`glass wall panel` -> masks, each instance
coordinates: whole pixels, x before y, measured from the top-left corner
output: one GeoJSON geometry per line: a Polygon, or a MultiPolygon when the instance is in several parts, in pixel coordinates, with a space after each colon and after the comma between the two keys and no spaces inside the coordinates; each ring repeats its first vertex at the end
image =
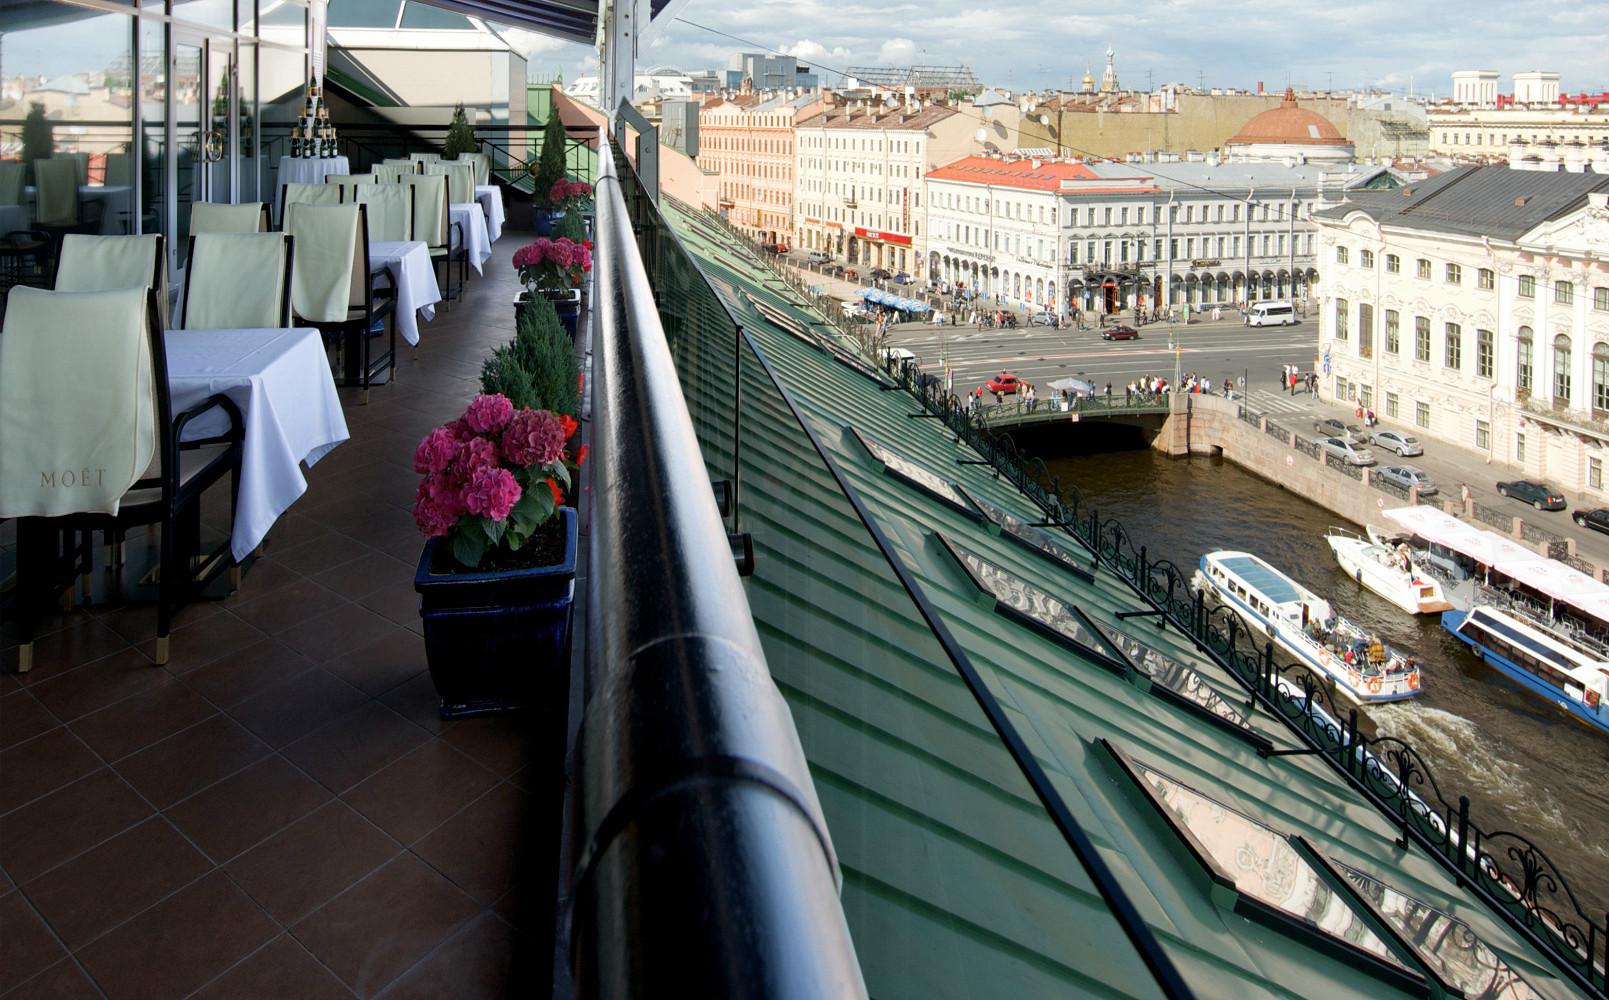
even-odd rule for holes
{"type": "Polygon", "coordinates": [[[171,13],[175,20],[219,30],[233,31],[235,26],[235,12],[236,0],[172,0],[171,13]]]}
{"type": "Polygon", "coordinates": [[[239,158],[238,175],[238,200],[242,202],[261,201],[265,200],[260,193],[259,178],[262,169],[257,130],[256,75],[257,50],[255,45],[241,42],[238,61],[238,98],[235,140],[239,158]]]}
{"type": "Polygon", "coordinates": [[[71,157],[77,159],[80,191],[77,208],[79,221],[100,221],[103,233],[130,232],[130,179],[129,150],[132,139],[133,19],[129,15],[103,12],[61,4],[43,3],[8,10],[0,43],[0,155],[6,158],[71,157]],[[42,116],[50,131],[49,141],[30,149],[23,146],[23,124],[30,113],[42,116]]]}
{"type": "Polygon", "coordinates": [[[289,154],[289,139],[303,105],[307,80],[307,62],[305,53],[264,44],[258,46],[259,142],[257,151],[262,165],[261,200],[273,202],[278,188],[277,176],[279,159],[289,154]]]}
{"type": "Polygon", "coordinates": [[[158,21],[142,21],[139,28],[139,97],[138,106],[143,144],[141,161],[140,220],[142,233],[167,232],[165,202],[169,186],[167,174],[166,97],[167,91],[166,26],[158,21]]]}

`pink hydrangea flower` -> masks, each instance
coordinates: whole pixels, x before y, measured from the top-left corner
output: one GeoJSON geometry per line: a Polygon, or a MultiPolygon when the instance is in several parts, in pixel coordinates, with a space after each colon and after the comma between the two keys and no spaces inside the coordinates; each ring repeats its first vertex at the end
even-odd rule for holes
{"type": "Polygon", "coordinates": [[[545,466],[557,461],[562,457],[566,434],[558,418],[549,411],[525,408],[516,413],[504,432],[501,443],[504,454],[509,461],[522,466],[545,466]]]}
{"type": "Polygon", "coordinates": [[[460,450],[461,442],[449,425],[432,430],[419,444],[414,457],[414,471],[423,474],[439,473],[444,470],[460,450]]]}
{"type": "Polygon", "coordinates": [[[464,476],[470,476],[477,470],[500,466],[497,444],[491,439],[476,436],[463,443],[456,457],[455,466],[464,476]]]}
{"type": "Polygon", "coordinates": [[[571,266],[573,258],[572,249],[574,245],[569,239],[561,238],[552,244],[548,252],[548,260],[559,267],[564,268],[571,266]]]}
{"type": "Polygon", "coordinates": [[[503,394],[482,394],[470,403],[464,418],[470,429],[478,433],[499,433],[514,414],[512,403],[503,394]]]}
{"type": "Polygon", "coordinates": [[[496,467],[478,469],[474,473],[463,495],[468,512],[497,520],[503,520],[520,498],[521,490],[512,473],[505,469],[496,467]]]}
{"type": "Polygon", "coordinates": [[[464,512],[460,491],[452,487],[445,477],[434,473],[422,480],[418,488],[413,512],[416,525],[427,538],[441,537],[452,529],[464,512]]]}

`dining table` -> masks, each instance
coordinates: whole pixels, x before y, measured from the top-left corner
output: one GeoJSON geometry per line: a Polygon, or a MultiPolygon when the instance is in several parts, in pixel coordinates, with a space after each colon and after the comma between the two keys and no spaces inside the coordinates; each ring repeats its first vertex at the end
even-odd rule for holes
{"type": "MultiPolygon", "coordinates": [[[[172,410],[178,413],[218,393],[227,396],[239,408],[244,426],[242,462],[231,539],[232,553],[242,561],[263,541],[273,524],[308,488],[301,466],[311,467],[350,436],[320,333],[308,328],[171,330],[164,335],[172,410]]],[[[216,407],[186,427],[185,440],[203,439],[225,430],[227,418],[216,407]]]]}
{"type": "Polygon", "coordinates": [[[484,274],[483,265],[486,259],[490,257],[491,251],[487,220],[481,205],[477,202],[453,203],[449,206],[450,222],[461,226],[463,242],[471,264],[479,274],[484,274]]]}
{"type": "Polygon", "coordinates": [[[434,318],[435,305],[441,301],[441,295],[428,245],[421,241],[369,241],[369,253],[371,273],[383,268],[389,271],[396,285],[397,301],[395,310],[397,330],[409,344],[417,345],[420,337],[418,324],[421,318],[428,321],[434,318]]]}
{"type": "Polygon", "coordinates": [[[489,241],[494,244],[500,237],[506,221],[506,208],[501,187],[488,184],[474,186],[475,199],[481,206],[486,218],[489,241]]]}
{"type": "MultiPolygon", "coordinates": [[[[78,189],[81,215],[87,212],[89,204],[99,203],[99,233],[105,235],[119,235],[130,231],[130,187],[125,185],[80,185],[78,189]]],[[[32,226],[35,214],[36,188],[31,185],[24,187],[24,205],[0,206],[0,235],[16,230],[32,226]]]]}

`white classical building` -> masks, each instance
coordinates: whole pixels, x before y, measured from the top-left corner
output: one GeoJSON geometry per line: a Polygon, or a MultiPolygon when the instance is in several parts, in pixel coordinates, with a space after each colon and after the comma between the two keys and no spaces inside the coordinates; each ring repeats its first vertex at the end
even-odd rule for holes
{"type": "Polygon", "coordinates": [[[1515,171],[1500,167],[1463,167],[1394,192],[1359,192],[1348,203],[1316,213],[1322,262],[1320,348],[1321,398],[1373,409],[1385,423],[1406,427],[1421,437],[1457,443],[1598,504],[1609,502],[1603,467],[1609,459],[1609,175],[1515,171]]]}
{"type": "Polygon", "coordinates": [[[1496,105],[1498,94],[1499,73],[1495,71],[1477,70],[1463,70],[1452,73],[1454,88],[1453,102],[1460,105],[1483,107],[1496,105]]]}

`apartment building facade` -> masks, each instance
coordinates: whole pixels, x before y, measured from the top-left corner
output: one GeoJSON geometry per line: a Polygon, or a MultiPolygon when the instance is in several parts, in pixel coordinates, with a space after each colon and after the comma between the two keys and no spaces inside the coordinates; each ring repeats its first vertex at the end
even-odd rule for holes
{"type": "Polygon", "coordinates": [[[729,221],[761,243],[791,247],[797,244],[794,217],[796,155],[795,122],[820,112],[823,98],[813,92],[805,94],[783,94],[767,98],[747,93],[710,98],[698,114],[699,152],[696,160],[701,168],[719,175],[718,208],[729,221]]]}

